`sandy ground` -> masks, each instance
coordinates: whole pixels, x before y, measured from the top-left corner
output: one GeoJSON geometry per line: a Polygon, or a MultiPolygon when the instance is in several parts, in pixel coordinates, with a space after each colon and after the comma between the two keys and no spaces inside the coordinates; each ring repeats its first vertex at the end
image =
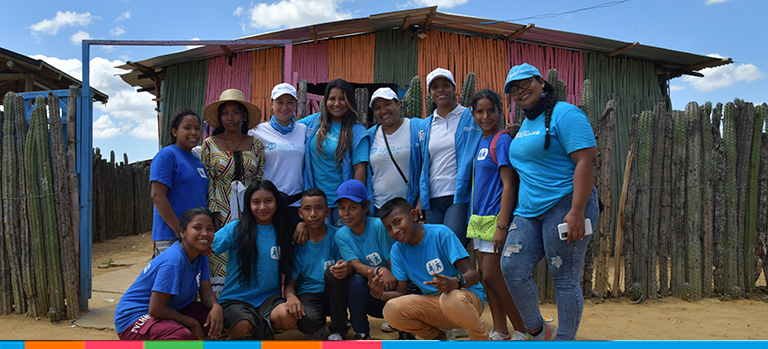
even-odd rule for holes
{"type": "MultiPolygon", "coordinates": [[[[666,298],[635,305],[627,299],[609,300],[585,299],[584,313],[577,339],[586,340],[768,340],[768,304],[762,300],[733,300],[723,301],[718,298],[711,298],[696,302],[689,302],[674,298],[666,298]]],[[[148,234],[117,239],[93,245],[93,261],[94,291],[88,307],[95,312],[102,308],[113,307],[119,300],[121,293],[130,285],[140,269],[145,265],[151,255],[151,242],[148,234]]],[[[66,321],[53,324],[45,319],[38,319],[17,315],[0,316],[0,340],[105,340],[118,339],[114,331],[82,327],[66,321]]],[[[372,337],[376,339],[396,339],[397,335],[392,333],[383,333],[379,329],[382,319],[371,319],[372,337]]],[[[299,340],[308,338],[294,329],[277,335],[277,339],[299,340]]],[[[557,312],[555,304],[545,304],[541,306],[543,315],[553,316],[557,325],[557,312]]],[[[490,312],[487,308],[482,317],[488,324],[492,323],[490,312]]],[[[758,284],[765,285],[765,279],[761,278],[758,284]]]]}

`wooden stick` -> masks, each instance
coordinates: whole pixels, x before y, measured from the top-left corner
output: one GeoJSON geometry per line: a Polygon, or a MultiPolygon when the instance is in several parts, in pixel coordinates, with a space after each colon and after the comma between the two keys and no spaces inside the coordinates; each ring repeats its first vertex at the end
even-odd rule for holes
{"type": "Polygon", "coordinates": [[[619,207],[617,221],[617,228],[614,255],[614,274],[612,286],[612,298],[618,298],[620,294],[618,291],[619,287],[619,280],[621,273],[621,267],[620,258],[623,247],[624,221],[624,210],[627,198],[628,187],[630,176],[630,171],[634,154],[634,146],[631,146],[628,152],[624,175],[622,190],[620,197],[619,207]]]}

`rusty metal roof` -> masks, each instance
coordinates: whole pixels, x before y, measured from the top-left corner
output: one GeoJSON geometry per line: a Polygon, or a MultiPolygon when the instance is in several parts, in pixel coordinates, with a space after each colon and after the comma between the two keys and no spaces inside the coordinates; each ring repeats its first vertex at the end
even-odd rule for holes
{"type": "MultiPolygon", "coordinates": [[[[32,79],[33,83],[31,92],[37,91],[56,90],[67,89],[72,85],[77,85],[80,89],[82,86],[82,82],[41,60],[35,59],[0,47],[0,99],[7,91],[18,92],[28,92],[20,90],[16,87],[16,81],[23,81],[28,77],[32,79]]],[[[93,89],[94,96],[94,100],[107,104],[108,96],[99,90],[93,89]]]]}
{"type": "MultiPolygon", "coordinates": [[[[448,13],[437,12],[437,6],[377,14],[364,18],[350,19],[270,32],[240,39],[277,40],[291,40],[293,44],[346,36],[363,34],[395,28],[410,28],[410,32],[416,33],[422,30],[436,30],[467,35],[501,39],[513,39],[518,41],[552,45],[570,49],[609,55],[614,55],[654,62],[661,69],[667,69],[673,77],[687,74],[701,76],[696,70],[733,63],[730,58],[718,58],[665,49],[646,45],[536,27],[532,24],[524,25],[507,22],[448,13]]],[[[159,72],[165,67],[174,64],[219,56],[225,54],[225,48],[218,46],[204,46],[193,49],[151,58],[137,63],[159,72]]],[[[133,86],[152,87],[154,82],[136,69],[130,73],[121,75],[124,80],[133,86]]],[[[258,49],[255,45],[234,45],[225,46],[231,52],[237,52],[258,49]]],[[[117,67],[131,71],[136,67],[130,63],[117,67]]]]}

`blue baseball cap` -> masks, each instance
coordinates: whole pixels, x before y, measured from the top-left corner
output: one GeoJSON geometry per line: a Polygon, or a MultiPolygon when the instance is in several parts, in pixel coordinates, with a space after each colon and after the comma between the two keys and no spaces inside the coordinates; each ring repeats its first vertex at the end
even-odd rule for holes
{"type": "Polygon", "coordinates": [[[508,93],[509,90],[513,81],[521,80],[536,76],[542,76],[538,70],[538,69],[527,63],[523,63],[523,64],[512,67],[508,73],[503,91],[504,93],[508,93]]]}
{"type": "Polygon", "coordinates": [[[337,199],[333,202],[336,203],[343,198],[349,199],[357,203],[359,203],[367,199],[367,189],[365,185],[360,181],[355,179],[351,179],[342,183],[337,190],[337,199]]]}

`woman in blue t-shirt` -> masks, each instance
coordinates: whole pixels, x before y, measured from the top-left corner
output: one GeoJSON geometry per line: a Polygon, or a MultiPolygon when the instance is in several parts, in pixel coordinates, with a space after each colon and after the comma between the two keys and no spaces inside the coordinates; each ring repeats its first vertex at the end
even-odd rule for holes
{"type": "Polygon", "coordinates": [[[554,88],[543,79],[535,67],[526,63],[511,68],[503,89],[517,105],[521,106],[526,117],[510,146],[509,161],[517,171],[520,179],[518,202],[505,244],[501,266],[510,293],[533,340],[574,340],[583,313],[583,297],[580,285],[580,276],[590,236],[585,236],[585,218],[590,218],[593,229],[598,217],[598,208],[593,173],[597,155],[595,139],[587,117],[578,107],[558,101],[554,88]],[[544,255],[555,285],[559,329],[544,322],[539,309],[537,288],[530,273],[544,255]],[[561,241],[558,231],[558,224],[567,223],[567,238],[561,241]]]}
{"type": "Polygon", "coordinates": [[[365,184],[368,176],[367,167],[369,156],[369,136],[364,126],[358,122],[358,115],[354,92],[352,86],[345,80],[339,78],[330,82],[326,87],[324,97],[325,105],[322,112],[313,114],[298,122],[307,125],[306,148],[304,166],[304,189],[317,187],[327,194],[329,207],[333,209],[326,222],[330,224],[336,224],[340,221],[335,193],[341,183],[350,179],[356,179],[365,184]]]}
{"type": "Polygon", "coordinates": [[[495,221],[488,230],[493,230],[492,235],[472,239],[474,248],[477,252],[478,267],[485,281],[487,298],[492,315],[494,328],[490,333],[490,340],[524,340],[528,337],[526,329],[504,281],[500,266],[500,258],[512,217],[512,212],[517,200],[517,184],[519,180],[517,174],[510,164],[508,154],[512,138],[506,131],[499,128],[499,119],[503,112],[500,95],[491,90],[485,89],[476,93],[471,100],[473,118],[482,131],[482,138],[477,147],[473,161],[471,205],[470,215],[496,217],[495,221]],[[515,333],[509,333],[507,325],[508,316],[515,329],[515,333]]]}
{"type": "Polygon", "coordinates": [[[154,244],[153,258],[169,247],[177,238],[175,232],[179,224],[179,218],[187,209],[207,206],[208,177],[202,163],[191,151],[198,144],[201,134],[201,123],[200,118],[193,110],[186,108],[179,108],[173,115],[170,125],[170,135],[168,144],[156,154],[152,161],[150,169],[151,195],[154,206],[152,237],[154,244]]]}
{"type": "Polygon", "coordinates": [[[209,250],[214,234],[214,215],[203,206],[184,211],[178,228],[180,238],[156,258],[150,261],[136,280],[121,298],[115,312],[115,328],[121,340],[187,340],[215,338],[222,332],[223,311],[213,292],[209,278],[208,258],[204,254],[209,250]],[[194,302],[199,293],[201,302],[194,302]]]}
{"type": "MultiPolygon", "coordinates": [[[[247,188],[245,194],[247,205],[239,220],[232,221],[216,233],[212,246],[215,254],[228,253],[228,267],[223,289],[219,297],[224,311],[224,328],[231,339],[272,340],[274,331],[293,328],[298,320],[288,312],[281,290],[284,285],[284,274],[290,278],[294,257],[291,235],[293,231],[287,209],[278,190],[271,181],[254,180],[247,188]]],[[[286,294],[289,299],[296,295],[286,294]]]]}

